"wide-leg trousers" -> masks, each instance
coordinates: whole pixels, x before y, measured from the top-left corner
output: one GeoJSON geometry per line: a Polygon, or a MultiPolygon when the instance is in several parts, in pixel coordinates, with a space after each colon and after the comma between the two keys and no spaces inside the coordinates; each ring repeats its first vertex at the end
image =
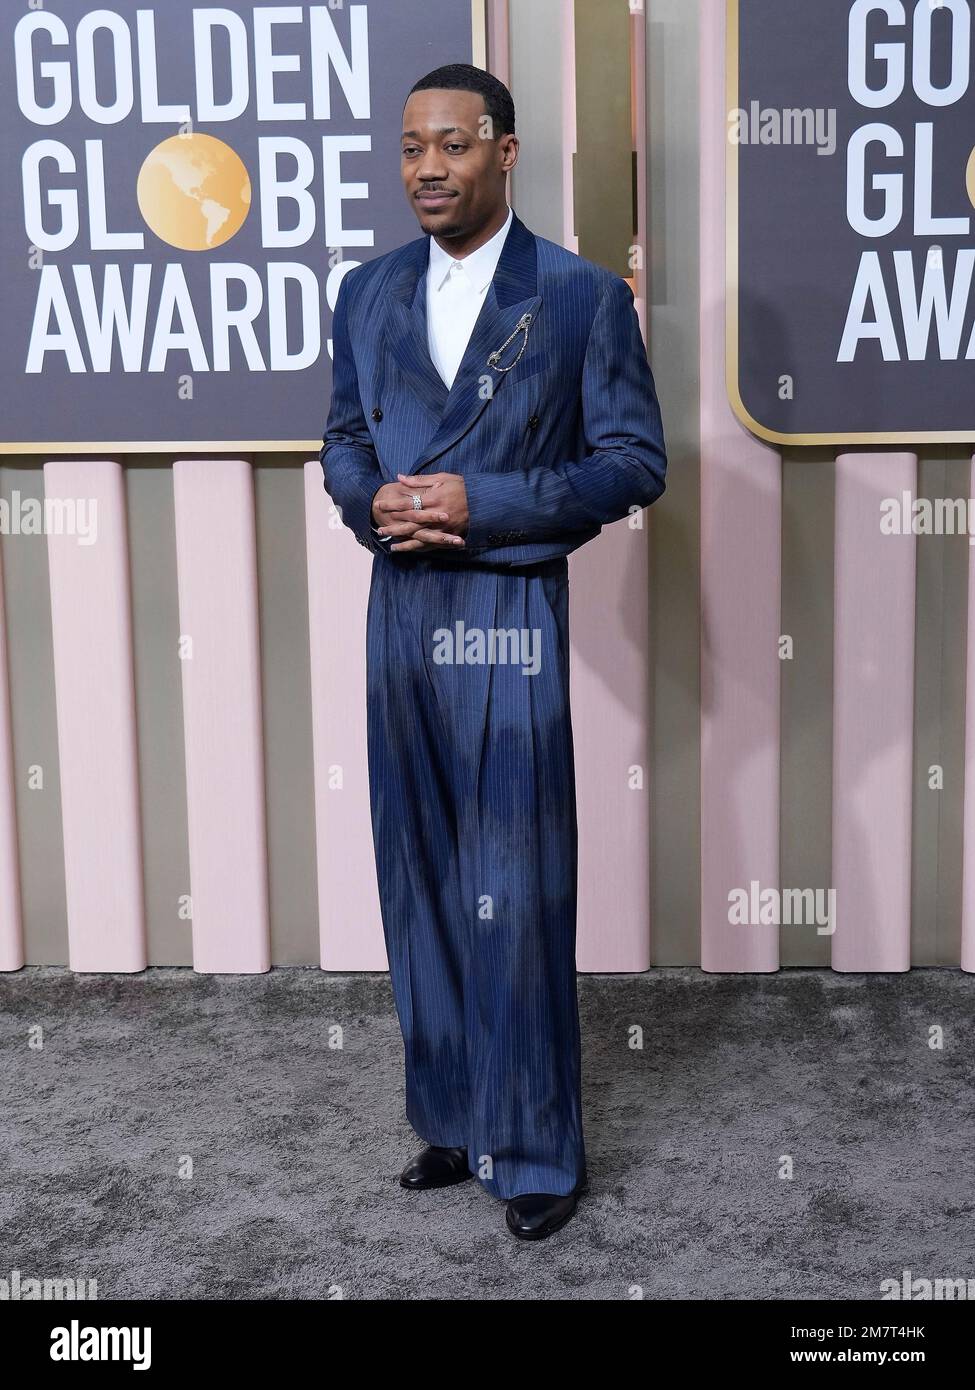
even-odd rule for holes
{"type": "Polygon", "coordinates": [[[394,998],[405,1047],[406,1116],[418,1136],[430,1145],[467,1147],[469,1167],[488,1191],[502,1199],[534,1191],[567,1195],[585,1176],[575,946],[576,922],[577,826],[569,694],[568,565],[564,556],[514,571],[405,552],[374,556],[367,620],[368,753],[372,823],[383,925],[394,998]]]}

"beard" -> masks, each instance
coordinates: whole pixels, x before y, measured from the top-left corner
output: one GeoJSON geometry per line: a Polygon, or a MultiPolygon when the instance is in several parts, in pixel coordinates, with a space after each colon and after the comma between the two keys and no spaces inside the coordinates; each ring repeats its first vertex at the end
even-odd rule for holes
{"type": "Polygon", "coordinates": [[[462,205],[459,196],[452,199],[450,207],[441,211],[438,215],[443,220],[433,227],[421,225],[421,229],[428,235],[444,239],[469,236],[476,227],[476,217],[472,215],[465,199],[462,205]]]}
{"type": "Polygon", "coordinates": [[[422,228],[425,234],[429,236],[435,235],[441,238],[448,238],[466,235],[470,229],[467,225],[461,222],[451,222],[444,226],[433,228],[422,228]]]}

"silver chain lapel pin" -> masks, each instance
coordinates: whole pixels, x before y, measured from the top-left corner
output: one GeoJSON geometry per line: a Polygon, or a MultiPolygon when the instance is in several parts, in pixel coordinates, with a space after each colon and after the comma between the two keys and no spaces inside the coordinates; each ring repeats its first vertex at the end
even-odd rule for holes
{"type": "Polygon", "coordinates": [[[532,313],[525,313],[519,320],[514,330],[500,347],[489,355],[487,359],[487,365],[500,372],[506,372],[515,366],[523,354],[527,345],[529,328],[533,318],[532,313]],[[514,340],[518,333],[524,331],[524,337],[520,348],[516,356],[511,363],[503,367],[498,365],[505,349],[514,340]]]}

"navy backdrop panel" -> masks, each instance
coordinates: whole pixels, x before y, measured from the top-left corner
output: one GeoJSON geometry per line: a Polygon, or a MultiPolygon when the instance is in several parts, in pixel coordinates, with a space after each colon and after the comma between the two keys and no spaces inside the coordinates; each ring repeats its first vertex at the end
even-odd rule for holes
{"type": "MultiPolygon", "coordinates": [[[[369,259],[419,234],[398,173],[402,105],[413,80],[444,61],[470,61],[472,48],[470,0],[369,0],[363,5],[299,5],[300,21],[263,26],[270,7],[227,0],[247,62],[231,60],[233,34],[216,26],[209,63],[194,33],[194,13],[212,8],[189,0],[143,0],[137,5],[100,6],[92,0],[48,0],[42,13],[11,2],[0,14],[0,161],[4,191],[0,219],[0,389],[3,403],[0,448],[73,443],[95,447],[150,441],[164,447],[188,443],[312,441],[321,436],[329,394],[331,309],[345,263],[369,259]],[[251,205],[238,232],[220,244],[180,250],[147,225],[137,194],[140,171],[154,148],[187,128],[175,118],[143,119],[154,88],[159,104],[190,106],[190,130],[214,137],[242,160],[251,184],[251,205]],[[215,353],[211,270],[231,266],[227,307],[254,306],[249,357],[240,335],[231,330],[226,363],[215,353]],[[258,157],[260,140],[299,142],[276,157],[276,178],[286,183],[300,173],[304,199],[281,200],[273,217],[265,220],[258,157]],[[229,120],[205,119],[197,110],[196,64],[212,74],[214,101],[221,104],[248,87],[246,105],[229,120]],[[324,218],[327,186],[342,218],[331,227],[372,233],[372,245],[328,246],[324,218]],[[163,310],[164,326],[196,341],[197,359],[177,340],[150,371],[168,272],[171,308],[163,310]],[[125,321],[135,320],[126,362],[114,332],[97,348],[98,333],[113,305],[125,321]],[[370,147],[337,150],[338,179],[326,176],[322,137],[367,139],[370,147]],[[345,85],[322,58],[334,29],[337,55],[353,69],[345,85]],[[295,228],[304,217],[302,245],[275,245],[267,227],[295,228]],[[311,99],[317,54],[320,93],[327,82],[331,111],[316,116],[311,99]],[[107,232],[140,236],[142,246],[97,245],[102,218],[107,232]],[[283,356],[313,349],[316,331],[321,342],[310,360],[291,371],[283,356]],[[121,296],[105,292],[107,266],[117,266],[121,296]],[[352,44],[352,26],[364,17],[367,46],[352,44]],[[148,274],[144,331],[140,326],[139,289],[148,274]],[[90,19],[101,8],[118,17],[114,27],[90,19]],[[291,113],[270,112],[267,101],[297,104],[291,113]],[[274,264],[293,269],[275,289],[274,264]],[[94,303],[83,306],[89,271],[94,303]],[[366,184],[364,198],[352,190],[335,186],[366,184]],[[349,93],[369,111],[353,111],[349,93]],[[71,237],[75,203],[78,229],[71,237]]],[[[218,173],[183,194],[206,202],[206,216],[222,223],[227,179],[218,173]]],[[[181,196],[178,188],[156,202],[170,209],[181,196]]]]}
{"type": "Polygon", "coordinates": [[[841,0],[741,0],[729,6],[729,24],[739,23],[738,92],[729,104],[742,114],[729,125],[730,176],[737,156],[739,199],[737,238],[739,337],[730,354],[732,404],[736,379],[744,409],[764,431],[795,437],[915,434],[919,437],[975,438],[975,289],[972,284],[975,115],[969,0],[892,0],[891,6],[841,0]],[[929,293],[949,304],[956,293],[954,329],[916,333],[911,347],[904,324],[914,318],[926,275],[929,293]],[[847,199],[851,144],[865,125],[883,126],[895,155],[874,139],[865,150],[865,197],[847,199]],[[776,113],[811,112],[823,138],[801,145],[776,139],[776,113]],[[861,332],[847,361],[839,358],[852,304],[854,321],[886,321],[887,358],[879,339],[861,332]],[[854,35],[862,29],[866,63],[853,65],[863,79],[851,81],[851,24],[854,35]],[[915,24],[931,25],[931,62],[920,63],[915,24]],[[894,205],[888,198],[902,198],[902,217],[876,236],[877,224],[894,205]],[[965,79],[947,103],[927,89],[949,89],[952,73],[965,79]],[[854,307],[859,275],[872,281],[861,313],[854,307]],[[895,252],[907,253],[909,273],[898,280],[895,252]],[[957,226],[932,225],[925,210],[928,200],[933,218],[956,220],[957,226]],[[864,87],[881,94],[890,79],[890,93],[864,99],[864,87]],[[932,159],[922,157],[929,124],[932,159]],[[833,120],[836,149],[828,151],[833,120]]]}

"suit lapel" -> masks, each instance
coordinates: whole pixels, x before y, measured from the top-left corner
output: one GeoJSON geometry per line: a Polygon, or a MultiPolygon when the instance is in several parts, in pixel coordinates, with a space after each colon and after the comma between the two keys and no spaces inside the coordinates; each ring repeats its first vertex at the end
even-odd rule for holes
{"type": "MultiPolygon", "coordinates": [[[[415,460],[412,471],[417,472],[438,457],[474,424],[493,392],[501,388],[508,373],[491,368],[486,360],[512,333],[523,314],[530,313],[534,322],[542,298],[537,292],[537,258],[535,237],[514,214],[496,269],[451,388],[447,388],[429,355],[426,307],[426,273],[429,261],[429,242],[426,237],[410,245],[387,299],[387,342],[407,384],[425,408],[440,420],[436,431],[415,460]],[[484,378],[490,378],[491,390],[485,389],[484,378]]],[[[504,353],[504,365],[516,355],[522,341],[520,333],[504,353]]]]}
{"type": "Polygon", "coordinates": [[[425,237],[410,244],[388,294],[385,316],[387,344],[400,369],[406,384],[416,395],[423,406],[438,419],[442,416],[448,393],[448,389],[429,355],[426,304],[426,274],[429,258],[429,240],[425,237]]]}

